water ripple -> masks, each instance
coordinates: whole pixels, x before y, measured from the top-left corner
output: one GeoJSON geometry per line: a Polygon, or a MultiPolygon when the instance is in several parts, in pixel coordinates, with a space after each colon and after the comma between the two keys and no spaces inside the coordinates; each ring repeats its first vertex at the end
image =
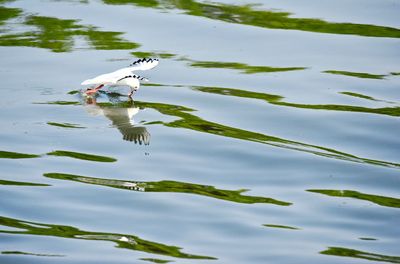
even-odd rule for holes
{"type": "Polygon", "coordinates": [[[0,158],[7,159],[20,159],[33,158],[37,158],[41,156],[42,155],[30,154],[22,153],[6,151],[0,151],[0,158]]]}
{"type": "Polygon", "coordinates": [[[66,180],[109,187],[128,190],[144,192],[163,192],[186,193],[199,195],[233,202],[249,204],[260,203],[268,203],[283,206],[289,206],[291,203],[278,200],[272,198],[242,195],[242,193],[249,190],[244,189],[238,190],[228,190],[218,189],[212,186],[191,183],[172,181],[167,180],[155,182],[147,182],[131,181],[97,178],[78,175],[59,173],[45,173],[44,176],[50,178],[62,180],[66,180]]]}
{"type": "Polygon", "coordinates": [[[96,155],[84,153],[68,151],[59,150],[55,150],[57,151],[53,151],[46,154],[52,156],[68,157],[76,159],[91,161],[102,162],[115,162],[118,160],[117,159],[109,157],[96,155]]]}
{"type": "Polygon", "coordinates": [[[1,254],[8,255],[24,255],[29,256],[46,257],[65,257],[65,255],[53,254],[45,254],[33,253],[18,251],[2,251],[1,254]]]}
{"type": "MultiPolygon", "coordinates": [[[[400,164],[398,163],[359,157],[355,155],[329,148],[290,140],[237,128],[227,126],[205,120],[190,113],[196,110],[178,105],[138,101],[134,101],[139,108],[150,108],[156,110],[164,115],[177,117],[181,119],[170,122],[155,122],[168,127],[188,129],[200,132],[264,144],[286,149],[304,152],[324,157],[353,162],[395,168],[400,168],[400,164]]],[[[355,106],[337,105],[308,105],[280,102],[276,101],[283,97],[265,94],[225,88],[203,87],[198,87],[193,89],[195,89],[207,92],[244,97],[255,98],[262,98],[273,104],[305,108],[329,110],[335,110],[363,112],[368,112],[398,116],[400,115],[400,107],[374,108],[376,109],[355,106]]],[[[117,106],[112,103],[100,103],[104,106],[117,106]]],[[[77,105],[82,103],[71,101],[67,105],[77,105]]],[[[56,101],[39,104],[60,104],[56,101]]],[[[121,106],[128,102],[120,102],[121,106]]],[[[64,101],[59,105],[65,105],[64,101]]]]}
{"type": "Polygon", "coordinates": [[[0,185],[4,185],[17,186],[42,186],[40,187],[47,186],[51,186],[48,184],[35,183],[27,182],[13,181],[5,180],[1,180],[0,178],[0,185]]]}
{"type": "Polygon", "coordinates": [[[85,128],[85,127],[78,125],[78,124],[66,123],[48,122],[46,123],[49,125],[58,127],[67,128],[85,128]]]}
{"type": "Polygon", "coordinates": [[[84,37],[88,42],[91,48],[101,50],[124,49],[134,49],[140,46],[139,44],[125,40],[121,38],[122,32],[102,31],[98,30],[95,26],[78,24],[79,20],[69,19],[61,19],[54,17],[50,17],[24,14],[22,9],[0,7],[1,17],[0,22],[0,26],[5,24],[7,20],[18,17],[24,26],[33,27],[36,29],[24,32],[16,31],[19,33],[13,33],[14,27],[4,29],[0,31],[1,33],[8,32],[0,35],[0,46],[15,46],[34,47],[48,49],[54,52],[68,52],[74,50],[75,37],[84,37]]]}
{"type": "Polygon", "coordinates": [[[333,23],[314,18],[300,18],[290,17],[292,14],[288,12],[284,12],[264,10],[256,10],[250,5],[238,5],[214,3],[207,3],[190,0],[158,0],[148,1],[136,0],[132,1],[122,0],[102,0],[107,4],[133,4],[142,7],[159,8],[164,10],[171,9],[177,9],[182,10],[189,15],[202,17],[236,24],[249,25],[263,28],[276,29],[296,30],[320,33],[353,35],[377,37],[400,38],[400,30],[396,28],[381,26],[364,24],[346,23],[333,23]]]}
{"type": "Polygon", "coordinates": [[[373,253],[361,251],[353,249],[337,247],[330,247],[326,250],[319,253],[321,254],[335,256],[348,257],[362,259],[373,261],[376,261],[392,263],[400,263],[400,257],[398,256],[392,256],[384,255],[373,253]]]}
{"type": "Polygon", "coordinates": [[[0,230],[0,233],[20,235],[32,235],[52,237],[58,237],[74,239],[79,239],[95,241],[107,241],[114,242],[118,248],[133,250],[179,258],[194,259],[216,259],[212,257],[190,254],[182,252],[179,247],[159,243],[142,239],[137,236],[124,234],[85,231],[71,226],[48,224],[33,222],[12,218],[0,216],[0,225],[13,228],[22,229],[21,231],[0,230]]]}
{"type": "Polygon", "coordinates": [[[400,208],[400,199],[396,198],[382,196],[362,193],[357,191],[351,190],[337,190],[317,189],[311,189],[306,191],[317,193],[318,193],[334,197],[339,197],[352,198],[356,199],[369,201],[376,204],[383,206],[396,208],[400,208]]]}
{"type": "Polygon", "coordinates": [[[280,101],[284,98],[282,96],[270,94],[254,92],[243,90],[230,88],[210,87],[203,87],[193,86],[192,89],[203,92],[222,95],[246,98],[263,100],[273,105],[283,106],[306,109],[317,110],[339,111],[350,112],[354,112],[387,115],[396,117],[400,116],[400,107],[392,107],[372,108],[357,106],[345,105],[325,104],[302,104],[280,101]]]}

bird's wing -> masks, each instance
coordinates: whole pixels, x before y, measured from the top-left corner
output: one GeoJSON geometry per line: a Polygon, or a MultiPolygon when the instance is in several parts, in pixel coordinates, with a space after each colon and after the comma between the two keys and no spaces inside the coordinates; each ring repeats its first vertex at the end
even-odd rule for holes
{"type": "Polygon", "coordinates": [[[141,81],[147,81],[145,82],[150,81],[147,78],[139,76],[140,75],[133,74],[129,74],[131,75],[127,75],[118,79],[117,82],[121,81],[128,78],[133,78],[137,79],[141,81]]]}
{"type": "MultiPolygon", "coordinates": [[[[81,83],[81,85],[88,85],[107,84],[113,84],[118,77],[116,75],[114,71],[113,73],[109,73],[100,75],[95,77],[91,79],[86,80],[81,83]]],[[[118,76],[120,76],[119,74],[118,76]]]]}
{"type": "Polygon", "coordinates": [[[134,62],[127,67],[130,71],[145,70],[149,70],[157,66],[159,62],[159,60],[157,59],[147,58],[143,58],[134,62]]]}
{"type": "Polygon", "coordinates": [[[122,68],[122,69],[109,73],[100,75],[95,77],[91,79],[86,80],[81,83],[81,85],[88,85],[107,84],[114,84],[120,79],[126,76],[131,75],[132,75],[130,70],[127,68],[122,68]]]}
{"type": "Polygon", "coordinates": [[[153,68],[157,66],[160,60],[156,59],[148,58],[144,58],[138,60],[134,62],[129,66],[110,73],[100,75],[91,79],[86,80],[81,83],[81,85],[85,85],[108,84],[114,84],[118,81],[128,76],[138,76],[131,78],[136,78],[140,80],[148,80],[144,78],[131,73],[134,71],[141,70],[148,70],[153,68]]]}

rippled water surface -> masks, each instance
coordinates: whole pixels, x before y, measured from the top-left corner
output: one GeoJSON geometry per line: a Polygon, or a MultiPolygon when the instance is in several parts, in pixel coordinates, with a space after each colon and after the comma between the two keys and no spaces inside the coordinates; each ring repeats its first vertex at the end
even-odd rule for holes
{"type": "Polygon", "coordinates": [[[232,0],[208,1],[135,0],[51,1],[2,0],[0,4],[1,95],[0,100],[0,263],[354,263],[400,263],[400,122],[400,2],[396,0],[302,1],[254,1],[232,0]],[[158,68],[139,73],[149,79],[130,101],[126,95],[128,91],[125,87],[105,89],[92,98],[82,97],[80,83],[85,79],[123,67],[142,57],[160,58],[158,68]]]}

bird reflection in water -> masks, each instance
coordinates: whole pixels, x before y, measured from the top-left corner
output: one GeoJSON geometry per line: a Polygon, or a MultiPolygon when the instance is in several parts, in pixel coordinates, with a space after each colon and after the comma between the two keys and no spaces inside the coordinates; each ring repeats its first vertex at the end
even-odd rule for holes
{"type": "Polygon", "coordinates": [[[134,122],[133,116],[139,113],[141,109],[139,107],[135,107],[134,102],[130,97],[127,101],[120,101],[120,94],[116,93],[108,93],[102,92],[108,97],[110,102],[104,103],[98,103],[97,100],[98,96],[92,96],[84,98],[83,103],[87,112],[92,115],[96,116],[103,115],[112,121],[112,126],[117,128],[123,136],[123,140],[133,142],[140,145],[149,145],[151,136],[146,127],[142,126],[136,126],[134,122]]]}

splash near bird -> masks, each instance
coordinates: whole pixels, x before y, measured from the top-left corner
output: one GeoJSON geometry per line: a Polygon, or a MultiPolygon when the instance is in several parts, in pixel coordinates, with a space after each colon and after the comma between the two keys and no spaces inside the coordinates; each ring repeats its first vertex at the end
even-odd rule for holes
{"type": "Polygon", "coordinates": [[[140,76],[132,73],[135,71],[142,70],[149,70],[157,66],[160,60],[156,59],[148,58],[144,58],[136,61],[131,64],[127,67],[118,70],[113,72],[100,75],[91,79],[86,80],[81,83],[81,85],[92,85],[92,88],[88,88],[85,92],[86,95],[90,95],[95,93],[106,85],[119,86],[129,86],[131,91],[128,95],[130,97],[139,89],[140,85],[140,81],[149,81],[145,78],[140,76]]]}

